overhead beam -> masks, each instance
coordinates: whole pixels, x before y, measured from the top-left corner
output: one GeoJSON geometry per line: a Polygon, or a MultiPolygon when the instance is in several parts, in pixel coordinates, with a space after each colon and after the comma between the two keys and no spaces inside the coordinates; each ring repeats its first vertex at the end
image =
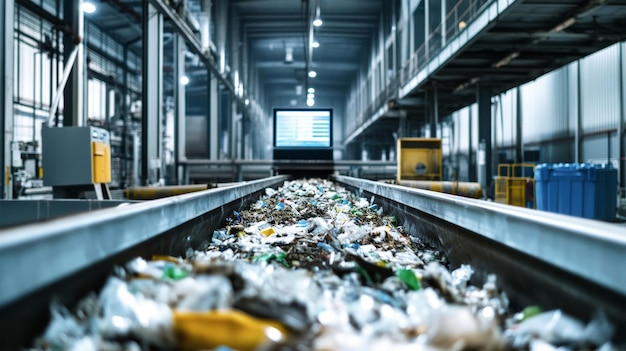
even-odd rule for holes
{"type": "MultiPolygon", "coordinates": [[[[314,61],[309,68],[317,69],[321,69],[333,71],[358,71],[360,68],[360,64],[355,63],[337,62],[324,62],[314,61]]],[[[305,65],[304,62],[300,62],[286,63],[282,61],[265,61],[263,62],[256,62],[254,66],[260,69],[281,68],[305,69],[305,65]]]]}

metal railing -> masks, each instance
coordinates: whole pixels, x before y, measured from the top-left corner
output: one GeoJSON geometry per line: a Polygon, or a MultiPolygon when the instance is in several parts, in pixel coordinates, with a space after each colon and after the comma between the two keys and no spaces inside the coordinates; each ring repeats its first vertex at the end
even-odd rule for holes
{"type": "Polygon", "coordinates": [[[468,26],[470,22],[483,12],[488,5],[497,0],[459,0],[455,6],[450,10],[445,18],[429,35],[426,39],[423,44],[419,46],[397,71],[394,77],[389,81],[385,87],[369,105],[360,113],[357,112],[357,121],[351,129],[349,135],[353,133],[392,97],[397,97],[399,88],[407,83],[415,76],[435,57],[439,54],[448,41],[452,40],[468,26]],[[445,30],[445,41],[442,34],[445,30]]]}

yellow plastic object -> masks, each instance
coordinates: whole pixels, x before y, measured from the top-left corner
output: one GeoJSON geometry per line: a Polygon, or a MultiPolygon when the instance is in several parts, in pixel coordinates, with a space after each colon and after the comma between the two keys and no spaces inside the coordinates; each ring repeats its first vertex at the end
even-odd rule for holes
{"type": "Polygon", "coordinates": [[[107,183],[111,182],[111,168],[110,145],[102,142],[92,141],[92,173],[93,183],[107,183]]]}
{"type": "Polygon", "coordinates": [[[276,234],[276,232],[274,228],[273,227],[269,227],[264,229],[263,229],[259,231],[259,233],[266,237],[268,237],[272,235],[276,234]]]}
{"type": "Polygon", "coordinates": [[[498,164],[498,175],[495,179],[495,196],[494,201],[500,203],[522,207],[535,208],[534,194],[535,180],[531,177],[524,177],[523,175],[525,170],[530,169],[530,173],[534,175],[534,164],[498,164]]]}
{"type": "Polygon", "coordinates": [[[173,318],[174,330],[178,338],[180,348],[186,350],[214,349],[219,346],[224,345],[237,350],[254,350],[263,344],[273,341],[280,341],[286,334],[286,330],[279,322],[254,318],[240,311],[231,310],[229,311],[191,312],[174,311],[173,318]]]}
{"type": "Polygon", "coordinates": [[[179,258],[171,256],[165,255],[152,255],[151,260],[154,261],[165,261],[175,263],[180,263],[181,261],[179,258]]]}
{"type": "Polygon", "coordinates": [[[441,139],[431,138],[398,138],[397,143],[397,153],[398,157],[397,168],[397,180],[442,180],[442,144],[441,139]]]}

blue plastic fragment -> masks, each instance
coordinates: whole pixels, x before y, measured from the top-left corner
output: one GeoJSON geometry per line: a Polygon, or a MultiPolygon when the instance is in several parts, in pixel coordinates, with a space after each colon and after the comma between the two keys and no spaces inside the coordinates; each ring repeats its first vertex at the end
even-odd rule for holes
{"type": "Polygon", "coordinates": [[[335,249],[330,245],[322,242],[318,242],[317,246],[321,248],[326,251],[331,252],[331,253],[335,251],[335,249]]]}

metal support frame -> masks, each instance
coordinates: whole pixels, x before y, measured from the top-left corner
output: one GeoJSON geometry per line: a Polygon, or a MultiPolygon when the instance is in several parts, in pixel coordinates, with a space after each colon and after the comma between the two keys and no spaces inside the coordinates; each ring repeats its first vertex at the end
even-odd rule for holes
{"type": "Polygon", "coordinates": [[[522,130],[523,126],[523,117],[522,96],[521,87],[518,86],[516,89],[516,127],[515,150],[516,158],[515,156],[516,163],[524,163],[523,150],[523,134],[522,130]]]}
{"type": "Polygon", "coordinates": [[[11,145],[13,129],[13,58],[14,8],[14,0],[8,0],[1,3],[0,8],[0,129],[0,156],[2,160],[0,174],[0,198],[12,198],[11,156],[11,145]]]}
{"type": "Polygon", "coordinates": [[[85,103],[86,79],[85,53],[84,46],[80,42],[84,37],[84,15],[81,9],[82,0],[77,1],[64,1],[64,11],[65,21],[71,26],[72,30],[71,34],[66,33],[64,37],[64,62],[68,62],[74,48],[77,49],[76,58],[72,66],[67,68],[71,70],[69,77],[68,83],[65,89],[64,98],[63,126],[81,126],[85,125],[86,117],[85,103]]]}
{"type": "Polygon", "coordinates": [[[160,155],[160,149],[162,109],[162,44],[163,22],[162,16],[152,4],[146,1],[143,5],[143,49],[142,72],[142,127],[141,170],[141,181],[143,185],[149,185],[158,181],[160,174],[159,170],[161,166],[160,155]]]}
{"type": "Polygon", "coordinates": [[[625,96],[626,90],[623,84],[626,84],[626,70],[624,69],[625,61],[625,54],[626,46],[623,41],[619,43],[619,60],[618,65],[619,79],[620,113],[617,134],[619,148],[618,152],[619,168],[620,175],[619,184],[620,188],[626,188],[626,134],[625,130],[626,120],[626,94],[625,96]]]}
{"type": "Polygon", "coordinates": [[[474,127],[473,118],[473,109],[471,105],[468,109],[468,120],[469,124],[468,131],[468,169],[469,171],[468,178],[471,183],[477,181],[477,166],[475,162],[475,151],[473,148],[474,143],[473,138],[473,131],[474,127]]]}
{"type": "Polygon", "coordinates": [[[479,157],[478,167],[484,166],[484,172],[485,192],[488,196],[492,195],[490,190],[492,181],[492,128],[492,109],[491,98],[492,96],[490,88],[484,85],[479,83],[477,87],[478,121],[478,139],[480,144],[484,144],[484,157],[479,157]]]}
{"type": "Polygon", "coordinates": [[[218,82],[213,73],[209,72],[208,76],[208,87],[209,91],[207,116],[206,116],[209,128],[208,132],[209,134],[209,159],[213,160],[217,160],[219,156],[219,133],[220,135],[219,125],[220,117],[218,108],[219,104],[220,95],[219,93],[218,82]]]}
{"type": "Polygon", "coordinates": [[[581,60],[578,60],[576,64],[577,73],[576,76],[576,100],[577,104],[576,113],[575,133],[574,138],[574,144],[575,162],[581,162],[582,158],[582,95],[581,88],[582,90],[581,77],[581,60]]]}
{"type": "Polygon", "coordinates": [[[184,179],[181,163],[186,157],[186,117],[185,86],[180,82],[185,73],[185,45],[180,35],[175,34],[174,40],[175,54],[174,52],[176,70],[174,87],[175,105],[175,115],[174,119],[175,127],[175,148],[174,152],[175,160],[175,171],[176,183],[180,185],[184,179]]]}
{"type": "MultiPolygon", "coordinates": [[[[233,85],[225,76],[221,74],[219,69],[209,54],[205,52],[200,41],[185,22],[185,21],[178,16],[164,0],[148,0],[173,26],[173,28],[183,36],[187,44],[188,49],[199,56],[199,57],[209,69],[221,82],[225,86],[235,95],[235,89],[233,85]]],[[[244,104],[243,100],[236,98],[240,103],[244,104]]]]}

